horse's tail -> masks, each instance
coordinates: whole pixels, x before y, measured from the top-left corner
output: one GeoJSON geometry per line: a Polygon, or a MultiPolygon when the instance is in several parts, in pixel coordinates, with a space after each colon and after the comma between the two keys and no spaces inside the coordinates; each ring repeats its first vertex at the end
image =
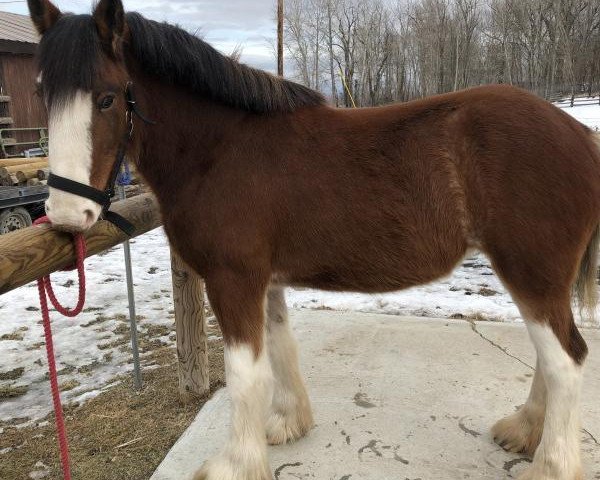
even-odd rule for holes
{"type": "Polygon", "coordinates": [[[600,225],[598,225],[589,243],[588,244],[580,265],[578,274],[574,286],[574,292],[581,313],[587,312],[590,320],[594,320],[595,314],[595,308],[598,301],[598,289],[597,285],[598,273],[598,253],[600,246],[600,225]]]}

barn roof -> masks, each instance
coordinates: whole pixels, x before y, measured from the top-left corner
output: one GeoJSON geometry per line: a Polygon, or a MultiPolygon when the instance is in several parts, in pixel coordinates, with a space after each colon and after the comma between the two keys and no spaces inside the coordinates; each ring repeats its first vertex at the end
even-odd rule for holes
{"type": "Polygon", "coordinates": [[[29,16],[16,14],[7,12],[0,12],[0,52],[5,53],[32,54],[35,50],[36,46],[39,41],[39,36],[29,16]]]}

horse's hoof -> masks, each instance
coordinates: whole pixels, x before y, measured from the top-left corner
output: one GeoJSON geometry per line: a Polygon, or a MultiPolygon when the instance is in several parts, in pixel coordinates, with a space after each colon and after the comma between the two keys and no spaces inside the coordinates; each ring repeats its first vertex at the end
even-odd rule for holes
{"type": "Polygon", "coordinates": [[[231,460],[223,454],[212,458],[205,462],[201,469],[194,474],[193,480],[271,480],[273,479],[268,462],[264,459],[257,459],[245,465],[231,460]]]}
{"type": "Polygon", "coordinates": [[[544,413],[537,415],[522,408],[517,412],[498,421],[492,428],[492,434],[495,442],[500,446],[507,451],[515,453],[522,453],[527,455],[533,457],[540,442],[543,431],[544,413]]]}
{"type": "Polygon", "coordinates": [[[271,445],[278,445],[292,442],[306,435],[314,427],[314,422],[310,405],[309,403],[304,407],[297,408],[287,415],[279,412],[271,412],[267,421],[266,427],[267,437],[267,442],[271,445]]]}

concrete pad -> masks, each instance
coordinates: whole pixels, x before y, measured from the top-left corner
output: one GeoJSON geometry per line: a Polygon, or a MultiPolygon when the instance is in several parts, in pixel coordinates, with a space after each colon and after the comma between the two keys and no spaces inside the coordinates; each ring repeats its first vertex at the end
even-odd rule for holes
{"type": "MultiPolygon", "coordinates": [[[[438,320],[323,311],[292,311],[292,321],[300,342],[301,362],[313,404],[317,426],[308,436],[294,444],[269,448],[275,480],[288,480],[308,478],[334,480],[437,480],[479,479],[494,480],[516,477],[527,465],[526,458],[506,453],[492,442],[488,429],[496,420],[514,411],[515,406],[523,403],[527,396],[535,358],[524,326],[492,323],[472,323],[458,320],[438,320]]],[[[211,455],[217,452],[227,439],[230,407],[227,394],[221,390],[205,406],[156,471],[151,480],[185,480],[211,455]]],[[[584,393],[582,437],[586,478],[600,478],[600,331],[587,330],[584,334],[591,351],[584,393]]]]}

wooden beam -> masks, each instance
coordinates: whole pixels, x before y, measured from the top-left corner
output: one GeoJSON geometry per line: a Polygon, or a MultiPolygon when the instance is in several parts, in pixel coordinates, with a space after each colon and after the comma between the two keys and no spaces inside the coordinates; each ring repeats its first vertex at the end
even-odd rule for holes
{"type": "Polygon", "coordinates": [[[5,166],[7,167],[0,167],[0,176],[5,177],[9,176],[11,174],[15,174],[19,171],[27,169],[27,170],[34,169],[42,169],[48,167],[48,161],[38,161],[36,162],[31,162],[29,163],[25,162],[19,165],[5,166]]]}
{"type": "Polygon", "coordinates": [[[26,165],[31,165],[35,163],[44,162],[48,163],[47,157],[34,157],[30,158],[22,157],[10,159],[0,159],[0,167],[4,167],[26,165]]]}
{"type": "MultiPolygon", "coordinates": [[[[75,264],[75,253],[71,235],[54,230],[47,225],[23,229],[0,236],[0,295],[31,282],[43,276],[75,264]]],[[[161,225],[158,203],[152,194],[144,194],[114,204],[113,210],[128,219],[135,227],[134,238],[161,225]]],[[[127,237],[122,231],[107,221],[100,221],[84,234],[88,248],[87,257],[95,255],[123,242],[127,237]]]]}
{"type": "Polygon", "coordinates": [[[178,365],[179,388],[180,400],[185,404],[196,396],[208,394],[210,388],[206,323],[204,305],[204,288],[202,279],[186,264],[172,248],[171,254],[173,296],[175,313],[178,365]]]}

